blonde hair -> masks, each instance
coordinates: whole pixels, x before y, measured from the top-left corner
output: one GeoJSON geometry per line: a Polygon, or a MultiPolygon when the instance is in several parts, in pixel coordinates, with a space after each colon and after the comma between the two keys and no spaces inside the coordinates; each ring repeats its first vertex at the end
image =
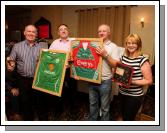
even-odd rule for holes
{"type": "Polygon", "coordinates": [[[132,42],[133,43],[137,44],[137,52],[136,50],[137,56],[138,56],[142,54],[141,52],[142,46],[142,42],[140,36],[137,34],[131,33],[133,34],[128,35],[128,36],[125,41],[125,53],[123,53],[127,56],[131,55],[130,54],[128,50],[127,49],[127,43],[130,39],[132,42]]]}

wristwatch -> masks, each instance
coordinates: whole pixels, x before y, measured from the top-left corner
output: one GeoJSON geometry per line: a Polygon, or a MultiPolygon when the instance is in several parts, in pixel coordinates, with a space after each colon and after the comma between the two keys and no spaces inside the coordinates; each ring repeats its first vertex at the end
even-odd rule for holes
{"type": "Polygon", "coordinates": [[[109,54],[106,54],[105,57],[106,60],[109,56],[109,54]]]}

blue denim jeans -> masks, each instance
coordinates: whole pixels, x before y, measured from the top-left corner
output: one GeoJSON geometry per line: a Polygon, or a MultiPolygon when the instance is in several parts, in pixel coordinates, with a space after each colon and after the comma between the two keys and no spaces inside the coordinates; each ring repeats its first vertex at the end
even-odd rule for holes
{"type": "Polygon", "coordinates": [[[100,110],[101,108],[101,119],[102,121],[106,121],[110,120],[109,109],[110,111],[110,102],[111,98],[112,82],[110,78],[109,80],[105,80],[100,84],[90,84],[89,93],[90,109],[90,111],[89,120],[94,121],[96,121],[98,118],[100,110]]]}

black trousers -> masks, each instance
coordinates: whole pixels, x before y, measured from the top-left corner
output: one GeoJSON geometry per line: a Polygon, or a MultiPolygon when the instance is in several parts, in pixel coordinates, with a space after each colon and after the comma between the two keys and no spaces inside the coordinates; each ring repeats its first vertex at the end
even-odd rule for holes
{"type": "Polygon", "coordinates": [[[17,79],[19,90],[19,94],[20,108],[20,112],[22,115],[24,120],[27,121],[31,121],[35,119],[35,113],[39,120],[47,120],[48,118],[48,109],[49,111],[48,102],[48,97],[50,97],[50,95],[40,91],[33,89],[32,88],[33,78],[29,78],[18,75],[18,79],[17,79]]]}
{"type": "Polygon", "coordinates": [[[66,108],[68,108],[70,112],[75,112],[75,107],[77,99],[76,100],[77,85],[77,81],[73,78],[70,77],[70,68],[68,68],[67,67],[64,81],[63,88],[62,96],[64,103],[65,105],[66,103],[66,108]]]}
{"type": "Polygon", "coordinates": [[[143,100],[143,96],[130,96],[119,94],[119,95],[121,99],[121,108],[122,116],[124,121],[131,121],[135,120],[135,118],[141,105],[143,100]]]}
{"type": "Polygon", "coordinates": [[[18,75],[17,79],[17,83],[19,90],[19,98],[20,108],[20,112],[23,117],[23,120],[31,120],[29,121],[33,120],[33,109],[34,97],[32,87],[33,78],[29,78],[18,75]]]}

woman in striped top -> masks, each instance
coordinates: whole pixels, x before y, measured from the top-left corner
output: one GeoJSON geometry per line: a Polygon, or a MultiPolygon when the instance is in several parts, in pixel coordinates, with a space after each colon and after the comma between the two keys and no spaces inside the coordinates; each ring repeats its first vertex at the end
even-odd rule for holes
{"type": "MultiPolygon", "coordinates": [[[[119,92],[121,99],[122,118],[126,121],[130,121],[135,120],[136,115],[142,103],[143,97],[144,96],[143,87],[145,85],[151,85],[152,83],[152,76],[151,67],[149,63],[149,60],[141,54],[142,42],[140,37],[136,34],[131,34],[126,38],[125,47],[125,51],[120,60],[122,63],[133,67],[134,69],[134,71],[132,77],[132,81],[129,88],[126,88],[122,86],[119,87],[119,92]]],[[[107,57],[108,63],[113,66],[116,67],[118,61],[114,60],[112,57],[107,55],[105,50],[103,49],[98,49],[98,53],[100,53],[103,57],[107,57]]]]}

